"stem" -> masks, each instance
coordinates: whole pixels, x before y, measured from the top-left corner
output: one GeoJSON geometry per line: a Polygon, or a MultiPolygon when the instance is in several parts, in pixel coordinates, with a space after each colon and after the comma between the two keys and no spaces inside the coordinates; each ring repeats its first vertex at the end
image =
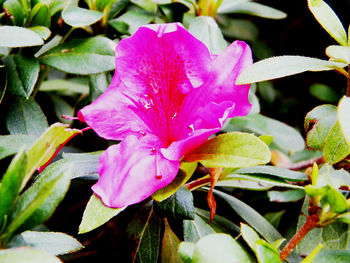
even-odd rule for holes
{"type": "Polygon", "coordinates": [[[192,191],[202,186],[210,183],[211,182],[211,178],[209,177],[203,177],[191,182],[192,183],[187,184],[186,187],[188,190],[192,191]]]}
{"type": "Polygon", "coordinates": [[[319,221],[319,212],[320,208],[318,207],[313,207],[309,208],[309,213],[304,224],[283,249],[280,254],[280,257],[281,261],[284,261],[297,245],[307,234],[310,230],[314,229],[318,225],[319,221]]]}
{"type": "Polygon", "coordinates": [[[324,161],[325,161],[323,156],[319,156],[321,157],[318,157],[303,161],[295,163],[287,164],[280,167],[291,170],[299,170],[312,166],[315,161],[317,164],[324,163],[324,161]]]}

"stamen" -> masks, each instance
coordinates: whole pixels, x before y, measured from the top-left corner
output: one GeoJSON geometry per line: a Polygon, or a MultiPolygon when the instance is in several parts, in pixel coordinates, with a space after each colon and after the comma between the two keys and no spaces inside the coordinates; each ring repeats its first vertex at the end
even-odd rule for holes
{"type": "Polygon", "coordinates": [[[71,120],[79,120],[78,117],[73,117],[66,115],[65,115],[60,116],[64,119],[71,120]]]}

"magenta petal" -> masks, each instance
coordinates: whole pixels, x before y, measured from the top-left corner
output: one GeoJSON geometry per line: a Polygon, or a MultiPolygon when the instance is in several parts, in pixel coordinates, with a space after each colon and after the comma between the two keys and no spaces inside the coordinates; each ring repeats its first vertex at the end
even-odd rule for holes
{"type": "Polygon", "coordinates": [[[165,159],[159,151],[159,147],[152,148],[156,142],[151,143],[139,140],[134,136],[129,136],[119,144],[111,146],[101,155],[98,170],[100,177],[97,183],[91,188],[101,199],[106,206],[117,208],[127,206],[144,200],[156,191],[170,183],[176,176],[180,165],[178,160],[172,161],[165,159]]]}
{"type": "Polygon", "coordinates": [[[206,46],[194,37],[179,24],[165,24],[163,25],[154,25],[146,27],[140,27],[136,33],[131,37],[121,40],[116,49],[116,67],[120,77],[126,86],[131,87],[136,86],[140,89],[143,89],[145,93],[151,93],[158,92],[159,89],[179,89],[184,93],[189,92],[193,87],[197,87],[204,83],[208,77],[211,61],[210,54],[206,46]]]}
{"type": "Polygon", "coordinates": [[[148,127],[133,110],[133,102],[126,96],[122,92],[125,88],[118,78],[116,73],[111,84],[107,90],[98,98],[92,103],[79,111],[78,116],[83,120],[101,137],[112,140],[121,140],[132,134],[139,136],[144,135],[149,129],[148,127]]]}

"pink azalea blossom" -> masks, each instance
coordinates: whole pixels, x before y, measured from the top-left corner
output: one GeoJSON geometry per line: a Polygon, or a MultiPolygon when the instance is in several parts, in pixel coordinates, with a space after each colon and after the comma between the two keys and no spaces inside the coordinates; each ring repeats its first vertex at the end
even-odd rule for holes
{"type": "Polygon", "coordinates": [[[220,130],[227,118],[246,115],[250,110],[251,106],[248,100],[249,85],[235,86],[235,81],[240,72],[252,63],[251,49],[242,41],[235,41],[220,54],[210,54],[208,48],[178,23],[142,26],[133,36],[121,40],[116,49],[116,70],[111,84],[104,94],[79,112],[79,118],[84,121],[100,136],[109,140],[122,140],[120,144],[111,146],[101,155],[98,170],[101,179],[91,188],[102,200],[104,204],[110,207],[122,207],[142,201],[158,190],[169,184],[177,175],[180,164],[179,160],[187,153],[204,142],[212,135],[220,130]]]}

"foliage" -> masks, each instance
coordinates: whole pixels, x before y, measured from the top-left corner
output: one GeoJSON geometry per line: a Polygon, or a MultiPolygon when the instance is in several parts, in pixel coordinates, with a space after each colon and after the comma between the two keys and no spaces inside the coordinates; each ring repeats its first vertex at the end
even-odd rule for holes
{"type": "Polygon", "coordinates": [[[73,262],[90,249],[90,240],[83,242],[86,248],[77,240],[97,239],[113,228],[112,242],[103,240],[127,262],[282,262],[348,262],[350,258],[348,244],[350,217],[349,205],[350,163],[350,36],[332,8],[322,0],[305,0],[312,15],[336,43],[325,48],[328,59],[291,55],[270,56],[271,49],[264,45],[256,26],[250,16],[277,20],[286,18],[286,13],[265,5],[266,1],[236,0],[72,0],[0,0],[0,106],[2,110],[0,145],[1,175],[0,194],[0,262],[73,262]],[[214,54],[222,52],[233,39],[249,41],[257,61],[238,77],[237,84],[252,84],[249,99],[253,106],[250,115],[230,119],[218,134],[184,156],[178,174],[172,182],[141,203],[119,208],[106,207],[89,189],[91,182],[98,179],[99,156],[106,147],[117,142],[103,140],[83,126],[82,121],[74,117],[81,108],[98,98],[110,85],[115,67],[114,51],[120,39],[131,36],[142,24],[180,22],[214,54]],[[271,80],[309,71],[325,72],[334,70],[347,78],[346,94],[341,94],[331,85],[313,82],[309,92],[319,100],[330,104],[318,105],[305,114],[304,127],[291,127],[287,119],[274,119],[276,109],[268,109],[274,102],[282,98],[271,80]],[[91,199],[85,198],[78,220],[71,220],[70,209],[78,202],[80,193],[87,192],[91,199]],[[64,209],[74,230],[68,230],[57,218],[56,210],[64,209]],[[129,245],[125,252],[113,242],[116,238],[129,245]],[[306,136],[299,132],[300,128],[305,128],[306,136]],[[67,200],[66,194],[75,198],[67,200]]]}

